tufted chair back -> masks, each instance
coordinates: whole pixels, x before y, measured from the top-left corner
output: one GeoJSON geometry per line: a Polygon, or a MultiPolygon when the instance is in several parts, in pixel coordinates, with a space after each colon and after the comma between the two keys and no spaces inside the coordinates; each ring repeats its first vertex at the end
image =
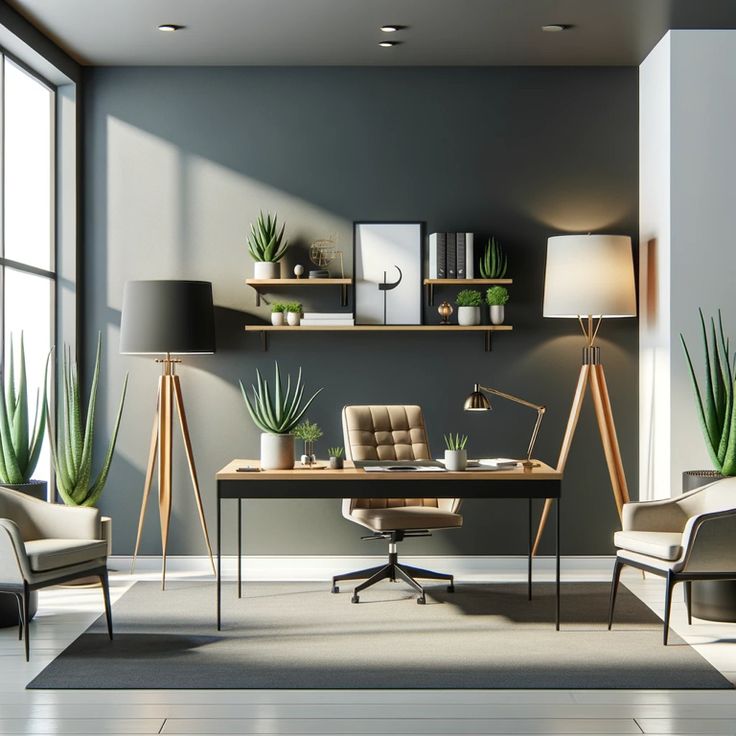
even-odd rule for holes
{"type": "MultiPolygon", "coordinates": [[[[414,405],[355,405],[343,407],[342,418],[346,458],[353,461],[388,461],[407,462],[432,459],[421,407],[414,405]]],[[[430,506],[455,513],[460,505],[460,499],[414,498],[378,498],[374,499],[343,499],[343,515],[349,517],[354,508],[391,508],[413,506],[430,506]]]]}

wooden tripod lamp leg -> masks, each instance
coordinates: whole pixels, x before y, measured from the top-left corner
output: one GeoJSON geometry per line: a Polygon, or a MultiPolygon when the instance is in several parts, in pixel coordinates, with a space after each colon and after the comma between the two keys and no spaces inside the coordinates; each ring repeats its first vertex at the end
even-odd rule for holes
{"type": "Polygon", "coordinates": [[[173,397],[172,382],[172,376],[168,373],[162,376],[162,385],[159,416],[159,455],[158,472],[159,494],[159,507],[162,547],[162,590],[165,589],[165,584],[167,557],[167,549],[172,501],[172,404],[173,397]]]}

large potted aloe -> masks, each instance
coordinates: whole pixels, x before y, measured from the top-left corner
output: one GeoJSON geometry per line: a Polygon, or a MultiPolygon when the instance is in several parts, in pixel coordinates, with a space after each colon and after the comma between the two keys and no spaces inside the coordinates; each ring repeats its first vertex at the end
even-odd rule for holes
{"type": "Polygon", "coordinates": [[[241,380],[240,387],[247,409],[256,426],[262,430],[260,445],[260,461],[262,469],[270,470],[279,469],[291,469],[294,465],[294,440],[293,429],[297,426],[316,397],[324,389],[320,388],[305,402],[301,368],[299,368],[296,384],[292,386],[291,376],[287,376],[286,387],[283,386],[278,363],[276,361],[273,391],[257,369],[257,385],[252,385],[250,397],[241,380]]]}
{"type": "MultiPolygon", "coordinates": [[[[693,385],[699,421],[714,469],[684,471],[682,481],[683,491],[689,491],[724,477],[736,475],[736,410],[735,406],[736,386],[733,368],[736,357],[730,350],[730,339],[725,336],[722,317],[719,309],[717,321],[711,317],[708,330],[702,310],[698,310],[700,315],[704,364],[703,377],[699,380],[684,335],[680,336],[693,385]]],[[[711,620],[736,622],[736,581],[694,581],[692,585],[692,612],[695,617],[711,620]]]]}
{"type": "Polygon", "coordinates": [[[284,224],[279,231],[276,214],[272,217],[269,213],[265,218],[261,211],[255,224],[251,223],[248,244],[249,252],[254,261],[254,278],[259,279],[275,279],[280,277],[280,262],[288,249],[288,241],[284,240],[284,224]]]}
{"type": "Polygon", "coordinates": [[[43,443],[46,423],[46,389],[48,365],[47,361],[43,384],[43,394],[37,388],[33,425],[30,424],[29,403],[29,389],[27,383],[25,350],[23,333],[20,334],[18,376],[17,383],[15,377],[15,362],[13,338],[10,338],[8,362],[4,367],[5,378],[4,391],[0,390],[0,484],[42,499],[46,498],[46,481],[33,479],[43,443]]]}

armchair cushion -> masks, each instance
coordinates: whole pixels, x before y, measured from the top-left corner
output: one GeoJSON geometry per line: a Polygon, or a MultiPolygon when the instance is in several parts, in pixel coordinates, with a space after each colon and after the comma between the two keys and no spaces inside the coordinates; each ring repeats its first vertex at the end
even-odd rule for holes
{"type": "Polygon", "coordinates": [[[374,531],[389,531],[398,530],[456,528],[462,526],[462,519],[461,515],[430,506],[407,506],[405,507],[383,508],[354,508],[351,514],[352,520],[374,531]]]}
{"type": "Polygon", "coordinates": [[[23,544],[33,572],[40,572],[73,566],[82,563],[105,558],[107,553],[107,542],[103,540],[89,540],[48,538],[28,541],[23,544]]]}
{"type": "Polygon", "coordinates": [[[669,561],[678,560],[682,553],[682,534],[674,532],[644,531],[619,531],[614,534],[614,544],[618,548],[669,561]]]}

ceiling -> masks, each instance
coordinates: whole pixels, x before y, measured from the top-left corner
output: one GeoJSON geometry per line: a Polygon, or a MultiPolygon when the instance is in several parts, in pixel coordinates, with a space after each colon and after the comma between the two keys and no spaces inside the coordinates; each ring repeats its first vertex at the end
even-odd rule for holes
{"type": "Polygon", "coordinates": [[[686,28],[736,28],[736,0],[55,0],[7,0],[15,8],[83,64],[98,65],[610,65],[638,65],[667,30],[686,28]],[[573,26],[562,33],[542,33],[540,26],[555,23],[573,26]],[[389,23],[405,25],[408,29],[392,34],[380,33],[378,26],[389,23]],[[162,23],[183,24],[187,28],[173,34],[155,30],[162,23]],[[403,41],[395,48],[379,48],[378,41],[387,39],[403,41]]]}

